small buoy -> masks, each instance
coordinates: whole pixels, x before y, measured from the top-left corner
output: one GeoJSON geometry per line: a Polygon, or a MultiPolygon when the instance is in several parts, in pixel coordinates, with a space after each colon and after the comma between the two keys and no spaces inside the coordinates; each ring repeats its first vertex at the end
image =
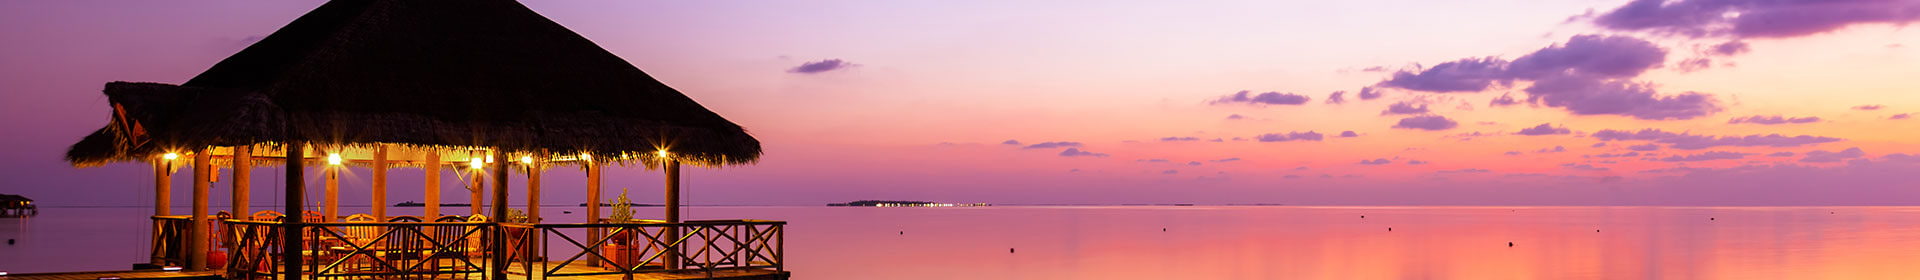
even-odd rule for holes
{"type": "Polygon", "coordinates": [[[1362,215],[1359,217],[1364,219],[1366,216],[1362,215]]]}
{"type": "Polygon", "coordinates": [[[900,235],[904,235],[904,231],[900,231],[899,234],[900,235]]]}
{"type": "Polygon", "coordinates": [[[563,214],[572,214],[572,212],[570,211],[563,211],[563,214]]]}
{"type": "Polygon", "coordinates": [[[1389,228],[1388,226],[1387,231],[1391,231],[1393,230],[1390,226],[1389,228]]]}
{"type": "Polygon", "coordinates": [[[1514,243],[1512,242],[1508,242],[1507,246],[1512,247],[1514,246],[1514,243]]]}
{"type": "Polygon", "coordinates": [[[1013,248],[1009,248],[1009,253],[1014,253],[1015,251],[1015,249],[1013,248]]]}
{"type": "Polygon", "coordinates": [[[1164,232],[1168,230],[1165,228],[1162,229],[1163,233],[1164,232]]]}
{"type": "Polygon", "coordinates": [[[1716,218],[1710,218],[1710,220],[1716,220],[1716,218]]]}
{"type": "Polygon", "coordinates": [[[1598,229],[1596,229],[1595,232],[1600,232],[1600,230],[1598,229]]]}

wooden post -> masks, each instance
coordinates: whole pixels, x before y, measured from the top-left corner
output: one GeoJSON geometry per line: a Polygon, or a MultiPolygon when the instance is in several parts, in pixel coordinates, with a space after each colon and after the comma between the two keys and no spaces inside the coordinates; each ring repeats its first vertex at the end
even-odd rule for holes
{"type": "MultiPolygon", "coordinates": [[[[485,205],[483,192],[485,188],[484,180],[488,177],[485,169],[475,169],[470,177],[470,185],[468,188],[470,191],[470,202],[471,214],[476,215],[486,215],[483,206],[485,205]]],[[[493,221],[498,221],[499,217],[493,217],[493,221]]]]}
{"type": "Polygon", "coordinates": [[[232,169],[231,211],[235,218],[245,220],[250,216],[250,199],[251,157],[252,145],[247,145],[233,147],[232,169]]]}
{"type": "MultiPolygon", "coordinates": [[[[600,216],[601,189],[600,182],[600,167],[595,164],[590,158],[585,158],[581,164],[587,176],[586,183],[587,194],[585,199],[587,204],[585,213],[588,218],[587,223],[592,224],[599,223],[600,216]]],[[[588,236],[588,240],[600,240],[602,232],[600,229],[591,229],[587,232],[588,236]]],[[[589,254],[586,258],[587,265],[597,267],[599,264],[599,259],[596,255],[589,254]]]]}
{"type": "Polygon", "coordinates": [[[154,212],[154,216],[163,216],[170,215],[170,207],[171,177],[173,161],[161,157],[154,162],[155,172],[155,199],[154,203],[155,207],[154,212]]]}
{"type": "MultiPolygon", "coordinates": [[[[678,223],[682,221],[680,215],[680,178],[679,161],[667,158],[664,162],[665,176],[665,219],[670,223],[678,223]]],[[[681,269],[678,244],[672,244],[664,251],[665,266],[669,269],[681,269]]],[[[680,227],[668,227],[668,232],[664,238],[669,241],[682,239],[680,227]]]]}
{"type": "MultiPolygon", "coordinates": [[[[493,178],[495,183],[493,191],[494,197],[494,205],[492,215],[496,221],[505,222],[507,214],[507,202],[508,196],[507,192],[509,176],[508,167],[512,161],[502,158],[493,167],[493,178]]],[[[501,227],[497,238],[494,238],[494,247],[491,270],[492,279],[507,279],[505,271],[507,264],[506,258],[508,249],[506,239],[512,238],[505,236],[505,228],[501,227]]],[[[504,150],[496,148],[495,153],[500,156],[505,157],[504,150]]],[[[525,256],[529,259],[533,256],[525,256]]],[[[478,205],[477,199],[474,204],[478,205]]]]}
{"type": "MultiPolygon", "coordinates": [[[[387,157],[387,146],[383,144],[375,147],[373,165],[370,170],[371,174],[371,198],[370,207],[371,215],[375,217],[379,221],[386,221],[386,197],[387,193],[386,186],[388,166],[387,157]]],[[[423,219],[430,221],[437,217],[427,216],[423,219]]]]}
{"type": "Polygon", "coordinates": [[[423,217],[427,217],[436,218],[440,216],[440,204],[441,164],[439,151],[430,149],[426,151],[425,160],[422,166],[425,170],[425,177],[424,194],[425,206],[423,217]]]}
{"type": "Polygon", "coordinates": [[[203,147],[193,152],[193,168],[192,215],[189,225],[186,246],[187,257],[186,270],[193,271],[199,271],[206,270],[206,264],[209,230],[207,221],[208,215],[209,190],[212,179],[211,149],[203,147]]]}
{"type": "MultiPolygon", "coordinates": [[[[339,182],[338,173],[342,166],[329,163],[324,166],[324,184],[322,212],[321,222],[334,222],[338,215],[339,193],[339,182]]],[[[332,156],[328,155],[329,159],[332,156]]]]}
{"type": "Polygon", "coordinates": [[[526,212],[529,223],[536,223],[540,220],[540,201],[542,164],[543,158],[535,157],[534,162],[526,164],[525,168],[527,173],[527,190],[528,202],[526,212]]]}
{"type": "Polygon", "coordinates": [[[278,279],[293,280],[302,279],[302,251],[305,247],[303,241],[301,212],[304,207],[303,191],[304,187],[304,141],[293,140],[285,144],[286,173],[284,213],[288,213],[283,219],[281,232],[284,239],[281,243],[282,250],[280,263],[284,269],[284,274],[278,279]]]}

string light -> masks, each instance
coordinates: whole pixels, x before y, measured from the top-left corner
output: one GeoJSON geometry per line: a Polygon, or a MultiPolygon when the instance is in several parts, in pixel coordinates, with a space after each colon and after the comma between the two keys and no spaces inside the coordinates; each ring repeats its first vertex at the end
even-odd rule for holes
{"type": "Polygon", "coordinates": [[[533,160],[530,156],[521,156],[520,161],[524,164],[530,164],[534,161],[533,160]]]}
{"type": "Polygon", "coordinates": [[[333,154],[329,154],[327,160],[330,165],[342,165],[343,160],[340,154],[335,153],[333,154]]]}
{"type": "Polygon", "coordinates": [[[179,154],[170,152],[163,155],[163,159],[168,160],[175,160],[179,158],[179,154]]]}
{"type": "Polygon", "coordinates": [[[662,158],[668,158],[669,156],[669,152],[663,149],[664,150],[658,150],[656,153],[657,157],[662,158]]]}
{"type": "Polygon", "coordinates": [[[484,167],[484,163],[483,159],[479,158],[474,158],[470,160],[470,167],[474,169],[480,169],[484,167]]]}
{"type": "Polygon", "coordinates": [[[582,153],[579,157],[581,160],[588,161],[592,161],[592,157],[591,154],[582,153]]]}

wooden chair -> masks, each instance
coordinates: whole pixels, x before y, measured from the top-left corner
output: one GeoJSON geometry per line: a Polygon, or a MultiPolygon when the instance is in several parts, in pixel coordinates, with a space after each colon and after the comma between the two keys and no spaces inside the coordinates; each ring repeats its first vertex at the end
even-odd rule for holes
{"type": "MultiPolygon", "coordinates": [[[[426,261],[430,263],[432,269],[443,271],[459,271],[478,270],[472,267],[466,267],[472,261],[467,259],[471,251],[467,233],[475,227],[468,223],[468,218],[461,216],[443,216],[434,220],[435,224],[430,233],[434,242],[438,242],[439,247],[431,248],[426,261]]],[[[469,273],[461,273],[460,277],[465,278],[470,277],[469,273]]],[[[429,247],[435,247],[434,244],[425,244],[429,247]]]]}
{"type": "Polygon", "coordinates": [[[256,221],[280,221],[278,220],[286,215],[270,210],[263,210],[261,211],[257,211],[250,215],[250,219],[256,221]]]}
{"type": "MultiPolygon", "coordinates": [[[[382,251],[382,259],[394,267],[405,269],[422,260],[426,255],[427,248],[423,239],[421,225],[394,225],[389,227],[382,251]]],[[[418,216],[396,216],[388,219],[387,223],[420,223],[424,221],[418,216]]]]}
{"type": "MultiPolygon", "coordinates": [[[[339,238],[329,235],[318,237],[327,242],[325,246],[330,255],[347,258],[345,270],[353,272],[374,271],[379,269],[375,259],[376,253],[354,254],[355,248],[372,248],[374,239],[379,237],[382,232],[382,227],[370,225],[349,225],[328,229],[333,230],[339,234],[339,238]]],[[[365,214],[354,214],[345,218],[341,222],[350,223],[371,223],[377,221],[373,216],[365,214]]]]}
{"type": "MultiPolygon", "coordinates": [[[[486,249],[490,241],[493,231],[483,231],[479,233],[468,237],[467,244],[472,246],[469,250],[469,256],[476,257],[485,257],[487,253],[491,251],[486,249]]],[[[480,214],[475,214],[467,216],[466,221],[470,223],[486,223],[490,222],[488,217],[480,214]]]]}
{"type": "Polygon", "coordinates": [[[324,222],[324,216],[321,212],[307,210],[302,212],[302,222],[313,223],[317,223],[324,222]]]}

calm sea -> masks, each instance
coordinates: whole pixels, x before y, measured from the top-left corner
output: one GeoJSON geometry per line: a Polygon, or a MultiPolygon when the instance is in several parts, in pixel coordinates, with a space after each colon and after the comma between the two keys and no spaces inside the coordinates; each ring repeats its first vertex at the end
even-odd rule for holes
{"type": "MultiPolygon", "coordinates": [[[[1207,207],[996,207],[966,208],[710,207],[693,207],[688,214],[693,219],[751,218],[789,220],[787,258],[795,279],[1755,279],[1920,279],[1920,207],[1207,207]]],[[[124,269],[146,258],[150,208],[47,208],[38,217],[0,220],[0,239],[15,239],[15,245],[0,244],[0,270],[14,273],[124,269]]],[[[578,207],[545,207],[547,219],[568,222],[585,220],[578,207]]],[[[642,217],[658,216],[659,208],[639,208],[642,217]]],[[[398,214],[418,213],[419,208],[396,208],[398,214]]]]}

